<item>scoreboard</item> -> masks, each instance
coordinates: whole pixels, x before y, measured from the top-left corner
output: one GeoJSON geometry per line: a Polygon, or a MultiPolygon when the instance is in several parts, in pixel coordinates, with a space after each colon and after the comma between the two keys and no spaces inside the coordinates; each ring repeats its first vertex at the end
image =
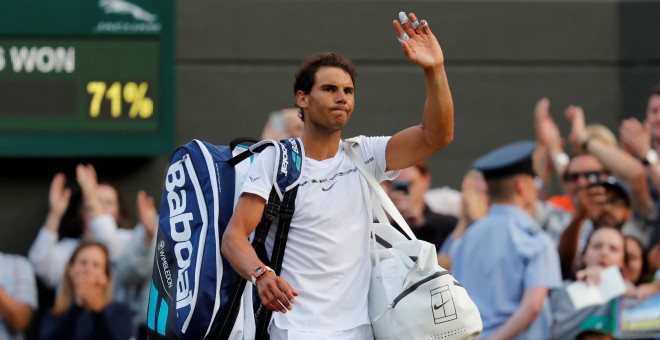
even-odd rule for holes
{"type": "Polygon", "coordinates": [[[10,157],[109,156],[146,156],[171,154],[175,143],[175,11],[174,0],[63,0],[59,1],[21,0],[0,2],[0,156],[10,157]]]}

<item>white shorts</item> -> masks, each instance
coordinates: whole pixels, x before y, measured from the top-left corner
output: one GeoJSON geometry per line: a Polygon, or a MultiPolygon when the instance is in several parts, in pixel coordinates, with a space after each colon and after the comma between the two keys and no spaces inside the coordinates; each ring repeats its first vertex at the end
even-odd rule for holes
{"type": "Polygon", "coordinates": [[[332,332],[321,332],[301,331],[281,329],[276,326],[274,321],[272,322],[269,328],[270,338],[272,340],[372,340],[374,339],[371,325],[362,325],[351,329],[332,332]]]}

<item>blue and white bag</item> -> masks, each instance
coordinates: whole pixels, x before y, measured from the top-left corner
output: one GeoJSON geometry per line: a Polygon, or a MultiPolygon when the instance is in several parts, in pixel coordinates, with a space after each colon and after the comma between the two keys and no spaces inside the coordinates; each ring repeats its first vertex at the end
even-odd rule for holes
{"type": "MultiPolygon", "coordinates": [[[[227,146],[217,146],[198,140],[194,140],[178,148],[171,159],[165,182],[161,208],[147,320],[149,338],[188,339],[218,338],[225,339],[253,339],[259,325],[263,334],[270,317],[265,308],[258,308],[258,295],[253,295],[251,283],[241,278],[222,255],[220,247],[223,234],[232,215],[242,185],[254,156],[268,146],[276,147],[275,183],[262,220],[255,233],[253,244],[256,248],[262,248],[269,228],[274,221],[278,221],[278,232],[284,233],[284,243],[293,211],[297,187],[304,157],[302,143],[298,138],[280,141],[262,141],[248,148],[240,144],[240,139],[227,146]],[[259,313],[255,315],[252,304],[253,296],[259,313]]],[[[279,256],[273,255],[275,264],[267,258],[260,258],[279,274],[285,243],[279,256]]]]}

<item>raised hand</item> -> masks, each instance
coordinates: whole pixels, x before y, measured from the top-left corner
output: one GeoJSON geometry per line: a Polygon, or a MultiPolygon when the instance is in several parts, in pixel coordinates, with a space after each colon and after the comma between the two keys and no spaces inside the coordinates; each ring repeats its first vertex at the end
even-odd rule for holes
{"type": "Polygon", "coordinates": [[[565,111],[565,115],[567,119],[571,124],[571,130],[569,136],[569,141],[572,146],[575,150],[581,150],[581,145],[587,137],[586,125],[585,121],[584,112],[582,108],[578,106],[570,105],[565,111]]]}
{"type": "Polygon", "coordinates": [[[442,65],[444,61],[443,53],[439,43],[431,31],[426,20],[419,21],[415,14],[411,12],[408,17],[404,12],[399,12],[399,18],[400,22],[396,20],[393,21],[394,30],[401,43],[404,53],[410,62],[424,68],[431,68],[442,65]]]}
{"type": "Polygon", "coordinates": [[[142,190],[137,193],[137,200],[138,214],[140,222],[144,227],[146,232],[145,239],[145,244],[150,244],[154,234],[158,225],[158,213],[156,209],[153,197],[149,196],[142,190]]]}
{"type": "Polygon", "coordinates": [[[462,183],[462,214],[468,223],[478,220],[485,216],[488,212],[488,200],[487,185],[481,173],[477,171],[471,170],[465,176],[462,183]]]}
{"type": "Polygon", "coordinates": [[[64,174],[60,172],[54,176],[50,186],[49,195],[49,212],[46,221],[44,225],[49,229],[55,232],[58,232],[62,217],[63,217],[69,205],[71,194],[71,190],[65,187],[66,182],[66,178],[64,174]]]}
{"type": "Polygon", "coordinates": [[[549,112],[550,101],[546,98],[542,98],[537,103],[535,107],[535,120],[537,139],[540,143],[552,149],[562,149],[562,139],[558,128],[549,112]]]}
{"type": "Polygon", "coordinates": [[[76,177],[79,184],[82,190],[84,195],[94,193],[95,195],[98,184],[97,175],[93,165],[89,164],[78,164],[76,168],[76,177]]]}
{"type": "Polygon", "coordinates": [[[91,218],[103,214],[102,209],[98,200],[97,190],[98,186],[98,181],[96,172],[94,168],[91,164],[78,164],[76,168],[76,177],[83,194],[83,202],[87,218],[91,218]]]}
{"type": "Polygon", "coordinates": [[[646,154],[651,148],[651,127],[648,121],[643,124],[634,118],[624,119],[619,128],[619,136],[623,149],[625,150],[633,156],[639,159],[644,158],[646,154]]]}

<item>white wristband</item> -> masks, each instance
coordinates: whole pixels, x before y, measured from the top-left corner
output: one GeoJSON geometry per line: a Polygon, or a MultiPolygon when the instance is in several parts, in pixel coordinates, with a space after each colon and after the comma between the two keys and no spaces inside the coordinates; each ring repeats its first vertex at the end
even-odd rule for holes
{"type": "Polygon", "coordinates": [[[567,166],[570,160],[568,155],[563,152],[559,154],[553,159],[553,165],[555,169],[556,169],[567,166]]]}

